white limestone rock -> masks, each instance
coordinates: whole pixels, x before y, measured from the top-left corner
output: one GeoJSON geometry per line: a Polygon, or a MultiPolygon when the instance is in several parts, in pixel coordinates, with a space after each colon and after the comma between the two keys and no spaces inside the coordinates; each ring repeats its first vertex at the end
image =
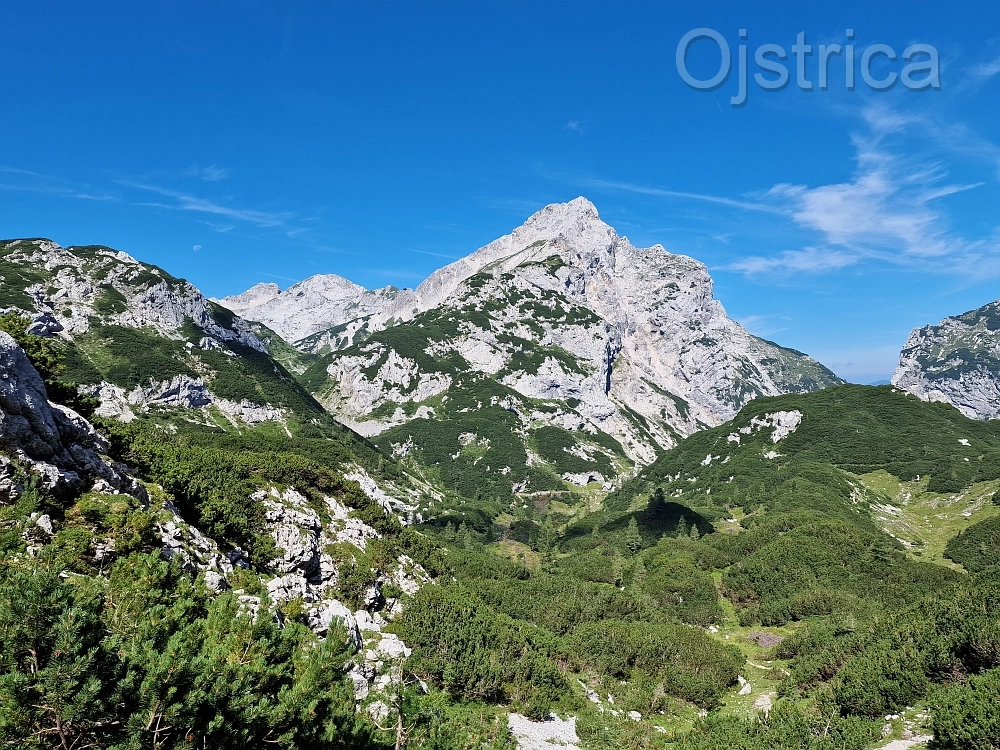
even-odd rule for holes
{"type": "Polygon", "coordinates": [[[334,599],[325,599],[306,611],[306,615],[310,628],[319,635],[326,635],[334,624],[338,624],[346,629],[348,636],[357,649],[363,645],[362,637],[353,613],[342,603],[334,599]]]}
{"type": "Polygon", "coordinates": [[[157,406],[200,410],[213,404],[231,419],[251,424],[266,421],[285,421],[287,414],[269,404],[233,403],[215,397],[208,385],[215,373],[208,360],[199,358],[197,353],[210,350],[236,359],[241,346],[267,354],[267,348],[251,329],[251,324],[210,302],[191,284],[123,253],[100,247],[62,247],[48,240],[20,240],[3,243],[5,262],[29,268],[44,277],[44,281],[16,290],[24,295],[14,308],[33,319],[27,330],[38,335],[73,340],[97,325],[142,329],[144,335],[182,342],[188,353],[186,364],[196,373],[158,382],[147,381],[130,390],[108,383],[87,383],[92,393],[102,399],[99,415],[128,420],[157,406]],[[192,329],[201,333],[196,345],[191,339],[192,329]]]}
{"type": "Polygon", "coordinates": [[[279,555],[271,561],[271,568],[280,574],[296,572],[306,576],[312,576],[320,570],[320,538],[323,527],[318,513],[309,506],[307,498],[292,487],[281,491],[272,487],[269,491],[260,490],[251,497],[263,502],[265,507],[265,518],[279,555]]]}
{"type": "Polygon", "coordinates": [[[0,332],[0,439],[12,453],[32,468],[40,478],[43,489],[62,495],[76,493],[100,483],[112,491],[123,491],[144,499],[147,495],[141,485],[102,455],[109,448],[104,440],[85,419],[70,408],[49,402],[43,381],[22,350],[8,333],[0,332]]]}
{"type": "MultiPolygon", "coordinates": [[[[362,320],[381,310],[403,304],[412,297],[412,292],[389,287],[371,291],[335,274],[324,274],[311,277],[290,287],[283,292],[273,283],[259,284],[241,294],[223,298],[218,302],[246,319],[257,321],[269,327],[287,341],[296,342],[358,320],[362,320]]],[[[311,350],[319,351],[324,348],[321,342],[311,350]]],[[[324,340],[329,347],[330,338],[324,340]]]]}
{"type": "Polygon", "coordinates": [[[947,318],[936,325],[928,325],[911,332],[900,354],[899,362],[891,381],[892,385],[907,391],[924,400],[950,403],[971,419],[1000,419],[1000,300],[961,315],[947,318]]]}
{"type": "Polygon", "coordinates": [[[580,741],[576,729],[576,717],[572,716],[563,720],[554,715],[543,721],[535,721],[516,713],[510,713],[508,717],[508,727],[516,742],[518,750],[580,750],[580,741]]]}

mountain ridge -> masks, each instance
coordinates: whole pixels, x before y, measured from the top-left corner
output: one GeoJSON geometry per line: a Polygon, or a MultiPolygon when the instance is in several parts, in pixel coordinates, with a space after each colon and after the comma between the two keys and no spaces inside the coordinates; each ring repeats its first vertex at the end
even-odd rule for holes
{"type": "MultiPolygon", "coordinates": [[[[466,420],[446,403],[465,393],[475,404],[501,404],[518,417],[512,429],[526,445],[543,424],[576,436],[559,438],[577,452],[601,451],[586,435],[606,434],[622,447],[614,450],[634,464],[646,464],[681,436],[730,418],[752,397],[810,390],[843,382],[812,358],[752,335],[728,317],[713,293],[713,282],[704,265],[690,257],[668,253],[661,245],[638,249],[602,220],[592,202],[581,198],[544,207],[508,234],[433,273],[414,290],[361,290],[352,302],[317,306],[308,298],[295,309],[302,288],[334,283],[338,289],[351,289],[341,277],[313,277],[275,296],[273,285],[219,301],[273,329],[274,318],[295,313],[300,332],[336,323],[335,327],[292,342],[293,346],[324,358],[309,371],[310,390],[343,423],[398,450],[421,436],[403,434],[410,420],[466,420]],[[365,306],[376,292],[386,304],[379,311],[365,306]],[[363,318],[344,319],[362,309],[363,318]]],[[[575,484],[609,480],[607,462],[555,462],[556,475],[575,484]]],[[[524,471],[501,462],[503,472],[524,471]]],[[[456,434],[476,434],[469,425],[456,434]]],[[[451,455],[464,449],[456,442],[451,455]]]]}

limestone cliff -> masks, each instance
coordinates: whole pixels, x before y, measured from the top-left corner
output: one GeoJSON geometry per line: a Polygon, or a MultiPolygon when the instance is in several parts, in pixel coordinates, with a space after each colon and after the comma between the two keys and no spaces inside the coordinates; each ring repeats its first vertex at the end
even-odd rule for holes
{"type": "Polygon", "coordinates": [[[892,384],[928,401],[942,401],[950,403],[968,417],[983,419],[1000,418],[1000,300],[958,316],[946,318],[936,325],[928,325],[911,332],[901,352],[898,366],[892,378],[892,384]]]}

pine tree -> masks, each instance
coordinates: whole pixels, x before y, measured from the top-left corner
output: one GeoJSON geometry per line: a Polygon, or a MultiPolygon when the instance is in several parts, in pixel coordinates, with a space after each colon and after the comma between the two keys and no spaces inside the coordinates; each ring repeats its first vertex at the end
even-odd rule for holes
{"type": "Polygon", "coordinates": [[[649,502],[648,507],[652,515],[656,517],[663,515],[666,511],[666,501],[663,489],[658,487],[654,491],[649,502]]]}
{"type": "Polygon", "coordinates": [[[528,534],[528,547],[534,551],[538,551],[538,546],[540,530],[537,524],[531,524],[528,534]]]}
{"type": "Polygon", "coordinates": [[[556,542],[556,533],[548,518],[546,518],[539,531],[537,544],[539,553],[543,555],[550,555],[556,542]]]}
{"type": "Polygon", "coordinates": [[[637,554],[643,547],[643,541],[636,521],[633,516],[629,522],[626,530],[625,545],[630,554],[637,554]]]}
{"type": "Polygon", "coordinates": [[[637,594],[643,593],[647,574],[646,568],[641,557],[636,560],[635,566],[633,566],[631,586],[632,591],[637,594]]]}
{"type": "Polygon", "coordinates": [[[684,516],[682,515],[679,520],[677,525],[675,534],[678,538],[682,538],[689,535],[689,530],[688,525],[684,516]]]}
{"type": "Polygon", "coordinates": [[[692,524],[690,529],[689,538],[692,540],[697,540],[701,537],[697,524],[692,524]]]}
{"type": "Polygon", "coordinates": [[[624,583],[625,573],[625,565],[621,555],[615,554],[612,564],[612,582],[617,587],[622,587],[624,583]]]}

